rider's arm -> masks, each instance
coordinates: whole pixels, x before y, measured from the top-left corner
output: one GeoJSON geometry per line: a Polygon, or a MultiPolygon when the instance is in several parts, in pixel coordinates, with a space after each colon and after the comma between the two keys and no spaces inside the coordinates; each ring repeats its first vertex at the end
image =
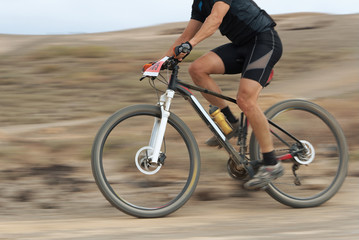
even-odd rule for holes
{"type": "Polygon", "coordinates": [[[184,42],[186,42],[193,38],[197,32],[198,32],[201,27],[203,23],[197,20],[193,19],[191,19],[188,23],[188,24],[184,31],[181,35],[174,43],[171,47],[166,53],[165,56],[173,56],[173,48],[184,42]]]}
{"type": "MultiPolygon", "coordinates": [[[[199,30],[195,35],[194,37],[189,40],[189,42],[192,46],[193,47],[195,46],[202,41],[207,38],[214,34],[219,27],[222,22],[223,19],[227,13],[230,7],[230,5],[222,1],[217,1],[214,5],[212,9],[211,14],[207,17],[205,21],[199,30]]],[[[186,41],[181,41],[184,42],[186,41]]]]}

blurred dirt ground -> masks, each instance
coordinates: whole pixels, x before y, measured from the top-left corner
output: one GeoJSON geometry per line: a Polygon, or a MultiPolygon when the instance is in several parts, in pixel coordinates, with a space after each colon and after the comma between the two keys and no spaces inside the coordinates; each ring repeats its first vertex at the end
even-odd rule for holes
{"type": "MultiPolygon", "coordinates": [[[[349,145],[350,159],[348,176],[340,192],[332,199],[321,207],[309,209],[292,209],[279,204],[263,192],[248,193],[242,190],[226,173],[227,153],[206,147],[203,143],[210,135],[209,131],[203,131],[204,125],[183,100],[175,101],[173,110],[190,126],[200,146],[203,167],[199,184],[194,196],[182,209],[163,219],[134,219],[110,207],[95,185],[90,168],[90,155],[93,138],[104,120],[118,109],[131,104],[156,102],[156,94],[147,83],[138,81],[142,64],[160,58],[184,27],[184,23],[168,24],[147,28],[98,34],[51,36],[0,35],[0,210],[0,239],[284,239],[295,238],[318,239],[359,239],[359,149],[359,15],[332,15],[307,13],[274,16],[278,23],[277,29],[284,43],[284,54],[275,71],[275,78],[269,87],[264,90],[260,99],[261,106],[265,109],[278,101],[293,98],[309,99],[322,106],[334,115],[343,128],[349,145]]],[[[213,37],[205,41],[196,48],[181,66],[182,80],[191,81],[185,72],[191,61],[227,40],[216,33],[213,37]]],[[[215,76],[226,95],[235,96],[238,76],[215,76]]],[[[205,107],[207,103],[196,94],[205,107]]]]}

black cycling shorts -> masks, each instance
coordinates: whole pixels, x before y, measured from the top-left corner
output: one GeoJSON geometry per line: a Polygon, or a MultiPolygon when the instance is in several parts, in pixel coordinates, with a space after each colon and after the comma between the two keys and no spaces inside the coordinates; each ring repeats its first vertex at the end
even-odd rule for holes
{"type": "Polygon", "coordinates": [[[273,29],[258,34],[250,41],[243,45],[237,45],[230,43],[220,46],[212,50],[215,53],[222,59],[225,67],[225,74],[235,74],[242,73],[242,78],[246,78],[254,80],[260,83],[264,88],[267,84],[267,81],[274,66],[279,60],[282,54],[282,43],[276,31],[273,29]]]}

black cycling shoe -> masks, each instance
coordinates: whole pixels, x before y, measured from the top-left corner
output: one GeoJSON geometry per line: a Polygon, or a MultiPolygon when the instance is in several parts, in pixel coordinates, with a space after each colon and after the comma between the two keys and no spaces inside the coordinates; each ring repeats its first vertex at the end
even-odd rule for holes
{"type": "Polygon", "coordinates": [[[282,162],[279,162],[275,165],[265,165],[261,166],[256,174],[253,178],[244,184],[245,188],[250,190],[261,189],[265,189],[270,182],[280,177],[284,174],[284,168],[281,163],[282,162]]]}

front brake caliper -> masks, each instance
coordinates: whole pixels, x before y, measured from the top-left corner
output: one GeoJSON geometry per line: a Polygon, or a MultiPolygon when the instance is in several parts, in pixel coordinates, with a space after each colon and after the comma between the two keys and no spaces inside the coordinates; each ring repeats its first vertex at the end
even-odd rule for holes
{"type": "Polygon", "coordinates": [[[161,164],[159,165],[164,165],[165,159],[166,159],[166,155],[164,153],[160,153],[159,160],[157,161],[161,164]]]}

